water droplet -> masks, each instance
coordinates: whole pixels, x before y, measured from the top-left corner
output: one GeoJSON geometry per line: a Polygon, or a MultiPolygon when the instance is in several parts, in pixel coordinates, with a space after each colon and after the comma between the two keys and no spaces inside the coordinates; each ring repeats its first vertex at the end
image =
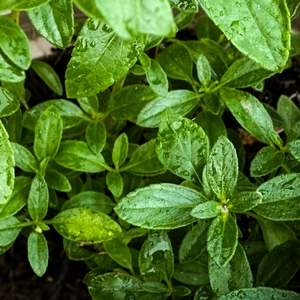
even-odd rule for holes
{"type": "Polygon", "coordinates": [[[220,11],[219,15],[222,16],[224,15],[223,11],[220,11]]]}
{"type": "Polygon", "coordinates": [[[111,29],[108,25],[104,24],[102,27],[102,29],[103,31],[108,33],[112,32],[112,27],[111,29]]]}
{"type": "Polygon", "coordinates": [[[80,52],[84,52],[87,51],[87,44],[86,39],[82,37],[78,37],[75,44],[76,50],[80,52]]]}
{"type": "Polygon", "coordinates": [[[237,7],[241,7],[241,6],[240,2],[237,2],[235,3],[237,7]]]}
{"type": "Polygon", "coordinates": [[[89,19],[88,23],[88,27],[89,29],[94,31],[98,29],[100,25],[100,21],[93,19],[89,19]]]}
{"type": "Polygon", "coordinates": [[[239,291],[237,295],[238,298],[243,299],[246,297],[246,293],[243,291],[239,291]]]}
{"type": "Polygon", "coordinates": [[[90,44],[91,47],[95,47],[96,46],[96,42],[95,41],[91,41],[90,44]]]}

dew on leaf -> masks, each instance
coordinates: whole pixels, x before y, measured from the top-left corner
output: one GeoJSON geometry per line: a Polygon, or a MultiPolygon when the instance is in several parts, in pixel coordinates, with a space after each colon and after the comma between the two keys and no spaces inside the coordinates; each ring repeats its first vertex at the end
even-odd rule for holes
{"type": "Polygon", "coordinates": [[[94,31],[98,29],[100,25],[100,21],[94,19],[90,19],[88,22],[88,27],[89,29],[94,31]]]}

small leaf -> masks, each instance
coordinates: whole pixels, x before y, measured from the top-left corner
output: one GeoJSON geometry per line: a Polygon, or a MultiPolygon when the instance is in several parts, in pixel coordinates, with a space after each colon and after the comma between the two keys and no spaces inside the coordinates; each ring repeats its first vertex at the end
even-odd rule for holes
{"type": "Polygon", "coordinates": [[[211,80],[211,71],[209,63],[205,56],[202,54],[200,54],[196,64],[198,78],[201,84],[205,87],[207,87],[211,80]]]}
{"type": "Polygon", "coordinates": [[[48,186],[58,191],[64,192],[68,192],[71,191],[72,188],[70,183],[66,176],[59,172],[54,170],[47,170],[45,178],[48,186]]]}
{"type": "Polygon", "coordinates": [[[81,244],[82,243],[77,243],[64,238],[63,241],[64,250],[66,253],[67,257],[71,260],[79,261],[83,260],[87,260],[93,257],[94,255],[94,253],[86,248],[82,247],[81,244]]]}
{"type": "Polygon", "coordinates": [[[18,109],[20,105],[20,104],[17,98],[8,90],[6,88],[0,87],[0,115],[1,119],[3,117],[9,116],[16,112],[18,109]]]}
{"type": "Polygon", "coordinates": [[[293,141],[287,144],[288,150],[297,161],[300,162],[300,150],[299,152],[300,146],[300,140],[297,140],[293,141]]]}
{"type": "Polygon", "coordinates": [[[197,205],[191,212],[191,215],[196,218],[199,219],[206,219],[213,218],[219,215],[222,211],[222,204],[216,201],[208,201],[197,205]]]}
{"type": "Polygon", "coordinates": [[[245,191],[247,192],[241,192],[233,195],[229,202],[228,203],[228,208],[231,212],[238,213],[244,213],[250,210],[262,202],[262,197],[261,193],[257,192],[249,192],[245,191]]]}
{"type": "Polygon", "coordinates": [[[126,134],[127,133],[122,133],[115,141],[112,152],[112,159],[114,164],[117,169],[125,162],[128,152],[128,138],[126,134]]]}
{"type": "Polygon", "coordinates": [[[205,39],[203,38],[208,38],[216,42],[218,42],[222,34],[221,30],[219,29],[207,15],[201,15],[198,19],[195,25],[195,32],[197,36],[198,40],[205,39]]]}
{"type": "Polygon", "coordinates": [[[20,230],[21,232],[21,227],[17,227],[20,222],[18,219],[12,216],[5,219],[1,220],[0,221],[0,243],[1,247],[6,246],[12,244],[19,234],[20,230]]]}
{"type": "Polygon", "coordinates": [[[121,175],[117,172],[108,172],[106,176],[106,183],[108,188],[115,197],[119,197],[122,195],[123,189],[123,180],[121,175]]]}
{"type": "Polygon", "coordinates": [[[77,100],[81,108],[86,112],[91,115],[93,115],[97,113],[99,109],[99,101],[97,95],[94,95],[92,96],[80,98],[77,98],[77,100]]]}
{"type": "Polygon", "coordinates": [[[86,129],[86,135],[85,133],[87,143],[90,149],[95,155],[100,154],[102,150],[103,150],[106,143],[107,133],[105,125],[101,122],[93,122],[88,125],[86,129]]]}
{"type": "Polygon", "coordinates": [[[172,294],[174,295],[178,295],[179,297],[183,297],[187,296],[191,294],[191,290],[188,288],[184,286],[176,286],[172,287],[172,294]]]}
{"type": "Polygon", "coordinates": [[[96,243],[100,243],[112,239],[121,233],[121,229],[119,225],[108,216],[102,213],[86,208],[79,208],[72,208],[61,212],[56,215],[51,221],[51,225],[64,237],[72,241],[79,242],[87,242],[92,244],[96,243]]]}
{"type": "Polygon", "coordinates": [[[175,264],[174,275],[174,279],[175,279],[180,282],[188,285],[192,285],[196,286],[205,284],[209,282],[207,265],[196,261],[191,263],[183,264],[175,264]]]}
{"type": "Polygon", "coordinates": [[[47,242],[46,239],[42,233],[39,233],[35,231],[32,231],[28,238],[28,259],[31,267],[36,275],[40,277],[43,276],[46,271],[48,264],[49,255],[47,242]]]}

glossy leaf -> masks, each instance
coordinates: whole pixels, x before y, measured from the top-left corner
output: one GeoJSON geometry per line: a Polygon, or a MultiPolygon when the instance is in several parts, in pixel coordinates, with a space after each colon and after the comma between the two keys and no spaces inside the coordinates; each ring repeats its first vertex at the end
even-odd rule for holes
{"type": "Polygon", "coordinates": [[[138,116],[137,122],[138,126],[154,128],[152,127],[158,127],[161,117],[162,113],[168,108],[172,108],[176,113],[181,115],[185,115],[193,109],[196,105],[198,100],[198,95],[188,90],[175,90],[170,92],[164,97],[159,97],[147,104],[141,111],[138,116]]]}
{"type": "Polygon", "coordinates": [[[107,133],[105,126],[102,122],[93,122],[88,125],[86,129],[86,135],[85,133],[87,144],[90,149],[95,155],[100,154],[104,147],[106,143],[107,133]]]}
{"type": "Polygon", "coordinates": [[[64,237],[72,241],[79,242],[85,241],[92,244],[96,243],[100,243],[112,239],[121,233],[121,229],[119,225],[108,216],[100,212],[97,212],[87,208],[80,207],[68,209],[57,214],[51,221],[51,225],[64,237]]]}
{"type": "Polygon", "coordinates": [[[241,192],[233,195],[229,202],[228,203],[228,208],[231,212],[238,213],[244,213],[250,210],[262,202],[262,197],[261,193],[257,192],[249,192],[245,191],[247,192],[241,192]]]}
{"type": "Polygon", "coordinates": [[[196,218],[199,219],[206,219],[213,218],[217,216],[221,213],[222,213],[222,204],[216,201],[208,201],[200,204],[199,204],[192,210],[191,215],[196,218]]]}
{"type": "Polygon", "coordinates": [[[7,0],[9,1],[2,2],[0,5],[0,11],[7,10],[7,9],[22,10],[26,10],[31,9],[38,6],[42,5],[45,3],[49,2],[51,0],[7,0]]]}
{"type": "Polygon", "coordinates": [[[210,82],[211,78],[211,71],[209,63],[205,56],[202,54],[201,54],[198,59],[196,65],[198,78],[201,84],[205,87],[207,87],[210,82]]]}
{"type": "Polygon", "coordinates": [[[20,68],[12,64],[5,54],[0,51],[0,69],[1,67],[0,79],[1,81],[12,82],[19,82],[25,79],[25,72],[20,68]]]}
{"type": "Polygon", "coordinates": [[[300,140],[296,140],[291,142],[287,144],[289,152],[293,155],[293,156],[296,160],[300,162],[300,140]]]}
{"type": "Polygon", "coordinates": [[[88,249],[84,247],[81,246],[81,243],[77,243],[66,239],[65,237],[63,240],[64,251],[65,249],[66,254],[69,259],[79,261],[83,260],[87,260],[93,257],[94,253],[88,249]]]}
{"type": "Polygon", "coordinates": [[[130,193],[119,202],[115,209],[120,218],[130,223],[144,228],[155,229],[172,229],[185,226],[195,221],[195,218],[190,215],[190,211],[198,204],[206,200],[200,193],[192,189],[172,184],[162,183],[164,184],[155,184],[142,188],[136,190],[130,193]]]}
{"type": "Polygon", "coordinates": [[[99,109],[99,101],[97,96],[96,95],[92,95],[94,96],[79,98],[77,98],[77,100],[81,108],[86,112],[91,115],[93,115],[97,113],[99,109]]]}
{"type": "Polygon", "coordinates": [[[66,176],[59,172],[54,170],[47,170],[45,178],[48,186],[58,191],[64,192],[68,192],[71,191],[72,188],[70,183],[66,176]]]}
{"type": "Polygon", "coordinates": [[[199,17],[195,25],[195,31],[198,39],[200,40],[204,38],[208,38],[216,42],[218,42],[219,39],[222,34],[222,33],[220,30],[207,15],[203,15],[199,17]]]}
{"type": "Polygon", "coordinates": [[[74,23],[72,1],[70,0],[52,0],[47,3],[43,5],[28,11],[29,18],[39,33],[52,44],[59,48],[66,48],[71,41],[72,37],[74,33],[74,23]]]}
{"type": "Polygon", "coordinates": [[[123,164],[127,157],[128,151],[128,138],[126,134],[127,133],[122,133],[115,141],[114,146],[112,152],[112,159],[114,164],[116,168],[118,168],[123,164]]]}
{"type": "Polygon", "coordinates": [[[119,197],[122,195],[123,189],[123,180],[121,175],[117,172],[108,172],[106,176],[106,183],[108,188],[115,197],[119,197]]]}
{"type": "Polygon", "coordinates": [[[18,236],[20,231],[21,231],[21,227],[18,227],[19,222],[20,223],[18,219],[12,216],[5,219],[1,220],[0,221],[0,243],[1,247],[8,245],[14,242],[14,241],[17,237],[18,236]]]}
{"type": "Polygon", "coordinates": [[[182,283],[196,286],[205,284],[209,282],[207,265],[202,263],[196,262],[191,262],[193,263],[181,264],[175,264],[174,275],[174,279],[182,283]]]}
{"type": "Polygon", "coordinates": [[[93,19],[88,19],[82,29],[75,43],[75,47],[72,53],[72,57],[68,65],[66,73],[66,91],[69,98],[91,96],[106,89],[115,82],[121,79],[134,64],[144,48],[145,44],[145,40],[144,36],[140,36],[134,40],[128,41],[124,41],[121,37],[117,36],[107,24],[93,19]]]}
{"type": "Polygon", "coordinates": [[[46,271],[48,264],[49,255],[47,242],[45,236],[41,233],[35,232],[37,231],[32,231],[28,238],[27,247],[28,245],[28,259],[31,267],[36,275],[40,277],[43,276],[46,271]]]}
{"type": "Polygon", "coordinates": [[[2,87],[0,87],[0,116],[1,118],[4,117],[11,115],[17,111],[20,105],[18,99],[8,90],[2,87]]]}
{"type": "Polygon", "coordinates": [[[222,200],[225,200],[229,198],[233,192],[237,182],[238,174],[238,161],[236,151],[233,145],[226,137],[222,136],[217,141],[213,147],[209,157],[208,162],[206,166],[206,174],[208,183],[218,198],[222,200]]]}

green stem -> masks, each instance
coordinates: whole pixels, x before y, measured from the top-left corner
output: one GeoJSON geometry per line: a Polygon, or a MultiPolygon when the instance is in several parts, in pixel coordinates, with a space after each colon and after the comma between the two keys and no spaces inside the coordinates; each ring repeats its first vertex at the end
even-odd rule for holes
{"type": "Polygon", "coordinates": [[[285,163],[281,164],[281,167],[288,173],[292,173],[292,172],[289,167],[285,164],[283,164],[285,163]]]}
{"type": "Polygon", "coordinates": [[[11,19],[18,25],[19,25],[20,13],[20,11],[16,10],[12,10],[11,13],[11,19]]]}

